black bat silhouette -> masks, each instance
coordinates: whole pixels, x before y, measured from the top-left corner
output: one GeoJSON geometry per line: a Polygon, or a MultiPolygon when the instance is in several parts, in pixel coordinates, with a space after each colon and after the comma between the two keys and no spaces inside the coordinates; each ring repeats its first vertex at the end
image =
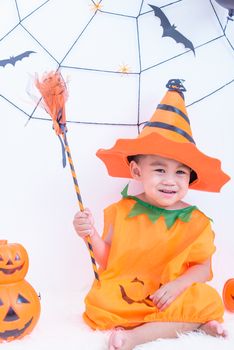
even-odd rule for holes
{"type": "Polygon", "coordinates": [[[175,24],[171,25],[168,19],[162,10],[158,7],[149,4],[149,6],[153,9],[154,13],[154,15],[160,19],[162,28],[163,28],[163,33],[162,37],[170,37],[174,39],[177,43],[181,43],[187,48],[191,49],[195,56],[195,52],[194,47],[191,41],[189,40],[183,35],[178,31],[177,32],[175,24]]]}
{"type": "Polygon", "coordinates": [[[16,62],[21,60],[26,57],[27,57],[31,56],[29,55],[36,52],[33,51],[27,51],[23,52],[23,53],[16,56],[11,56],[9,57],[11,58],[7,59],[0,60],[0,66],[4,67],[8,64],[10,64],[14,66],[15,66],[16,62]]]}

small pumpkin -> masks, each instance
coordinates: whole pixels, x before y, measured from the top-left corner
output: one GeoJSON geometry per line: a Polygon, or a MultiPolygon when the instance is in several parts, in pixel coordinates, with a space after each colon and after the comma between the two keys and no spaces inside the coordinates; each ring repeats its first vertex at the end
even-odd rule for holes
{"type": "Polygon", "coordinates": [[[223,301],[226,309],[231,312],[234,312],[234,278],[227,280],[224,286],[223,291],[223,301]]]}
{"type": "Polygon", "coordinates": [[[39,319],[40,311],[40,303],[39,298],[32,286],[24,280],[20,281],[21,282],[6,285],[0,284],[0,342],[6,341],[10,341],[15,339],[19,339],[26,335],[30,333],[39,319]]]}
{"type": "Polygon", "coordinates": [[[28,255],[25,249],[21,244],[15,243],[10,243],[6,240],[0,240],[0,284],[11,283],[23,280],[28,270],[28,255]]]}

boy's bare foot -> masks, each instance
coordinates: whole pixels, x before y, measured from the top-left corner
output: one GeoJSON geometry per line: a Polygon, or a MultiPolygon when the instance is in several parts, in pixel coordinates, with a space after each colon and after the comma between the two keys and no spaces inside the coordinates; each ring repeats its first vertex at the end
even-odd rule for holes
{"type": "Polygon", "coordinates": [[[109,339],[108,348],[108,350],[131,350],[134,348],[134,344],[131,344],[130,338],[128,335],[128,331],[126,331],[122,328],[118,328],[114,330],[113,331],[109,339]]]}
{"type": "Polygon", "coordinates": [[[228,334],[227,333],[227,332],[219,322],[215,320],[212,320],[202,325],[199,329],[203,330],[203,331],[209,335],[214,336],[220,336],[226,338],[228,334]]]}
{"type": "Polygon", "coordinates": [[[116,328],[112,333],[109,339],[108,350],[132,350],[137,345],[145,343],[160,338],[177,338],[177,331],[185,332],[197,330],[202,330],[207,334],[216,337],[221,337],[226,338],[228,334],[226,330],[223,328],[222,324],[215,320],[213,320],[199,326],[197,323],[171,323],[154,322],[146,324],[140,326],[130,330],[126,330],[122,328],[116,328]]]}

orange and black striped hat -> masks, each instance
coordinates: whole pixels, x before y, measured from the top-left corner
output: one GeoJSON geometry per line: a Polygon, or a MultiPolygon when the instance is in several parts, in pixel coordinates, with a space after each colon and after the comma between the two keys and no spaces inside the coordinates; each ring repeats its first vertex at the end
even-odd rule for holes
{"type": "Polygon", "coordinates": [[[146,123],[143,129],[137,138],[131,139],[118,139],[115,144],[111,149],[99,149],[96,154],[106,165],[109,175],[117,177],[131,178],[128,157],[135,155],[157,155],[167,158],[176,160],[190,167],[196,175],[193,178],[190,183],[190,188],[204,191],[219,192],[221,187],[231,178],[221,170],[221,163],[218,159],[210,157],[199,151],[193,138],[190,124],[185,105],[183,93],[185,90],[180,79],[170,79],[166,86],[168,90],[161,102],[157,107],[150,121],[146,123]]]}

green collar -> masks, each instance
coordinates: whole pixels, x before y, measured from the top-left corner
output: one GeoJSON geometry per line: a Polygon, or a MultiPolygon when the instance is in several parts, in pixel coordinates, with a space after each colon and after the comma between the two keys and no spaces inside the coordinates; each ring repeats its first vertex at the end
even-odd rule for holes
{"type": "Polygon", "coordinates": [[[123,198],[127,198],[134,199],[136,202],[132,209],[131,210],[128,215],[128,217],[134,217],[141,214],[146,214],[153,224],[157,219],[162,216],[164,217],[167,228],[170,229],[173,225],[177,218],[184,222],[189,222],[192,212],[198,208],[195,206],[189,206],[181,209],[169,210],[162,208],[157,207],[141,200],[138,198],[134,196],[128,195],[128,184],[123,190],[121,193],[123,198]]]}

